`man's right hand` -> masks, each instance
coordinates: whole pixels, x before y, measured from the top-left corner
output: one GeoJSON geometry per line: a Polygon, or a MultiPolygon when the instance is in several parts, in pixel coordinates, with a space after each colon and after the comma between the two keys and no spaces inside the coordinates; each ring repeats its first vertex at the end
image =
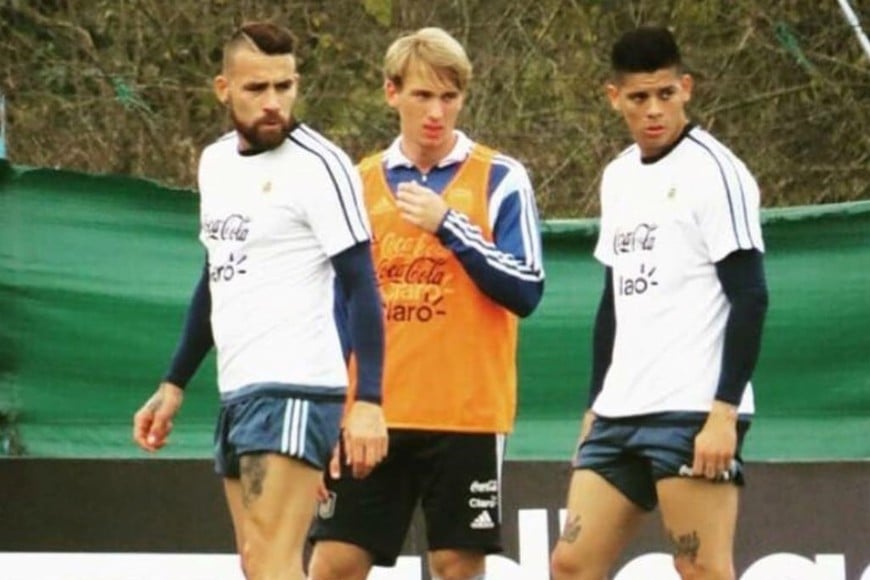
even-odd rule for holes
{"type": "Polygon", "coordinates": [[[386,422],[380,405],[363,401],[354,402],[346,419],[343,432],[346,460],[351,467],[353,476],[358,478],[366,476],[386,455],[388,451],[388,438],[386,422]]]}
{"type": "Polygon", "coordinates": [[[174,384],[167,382],[162,382],[155,392],[135,414],[133,420],[133,440],[143,449],[150,452],[156,452],[166,444],[173,425],[172,420],[183,402],[184,390],[174,384]]]}

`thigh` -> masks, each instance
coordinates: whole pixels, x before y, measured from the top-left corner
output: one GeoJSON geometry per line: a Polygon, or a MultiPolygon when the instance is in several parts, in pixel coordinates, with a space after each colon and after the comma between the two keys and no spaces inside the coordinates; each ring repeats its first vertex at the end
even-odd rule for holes
{"type": "Polygon", "coordinates": [[[417,451],[415,461],[420,472],[422,492],[421,503],[426,522],[428,547],[431,551],[446,550],[462,550],[487,554],[501,551],[501,501],[502,471],[505,437],[499,434],[430,433],[417,451]]]}
{"type": "Polygon", "coordinates": [[[344,460],[345,456],[343,445],[341,451],[341,476],[336,480],[327,474],[325,480],[329,499],[319,505],[310,534],[311,541],[317,543],[315,548],[319,558],[324,555],[324,550],[338,548],[337,543],[350,544],[362,548],[369,553],[374,564],[381,566],[393,566],[399,554],[412,518],[418,495],[411,466],[407,462],[404,450],[405,442],[402,435],[391,431],[389,452],[385,459],[365,478],[354,478],[344,460]]]}
{"type": "Polygon", "coordinates": [[[243,522],[244,520],[244,508],[242,502],[242,490],[240,481],[237,479],[230,479],[226,478],[223,480],[225,496],[228,506],[234,530],[234,534],[237,552],[241,555],[244,544],[243,522]]]}
{"type": "Polygon", "coordinates": [[[676,560],[685,559],[692,564],[702,562],[706,568],[729,569],[731,565],[739,499],[739,487],[733,482],[714,482],[701,478],[685,478],[673,477],[660,480],[657,487],[664,528],[676,560]]]}
{"type": "Polygon", "coordinates": [[[317,487],[320,482],[321,471],[302,461],[273,453],[249,453],[240,457],[241,478],[241,525],[244,543],[243,556],[247,556],[248,564],[256,564],[268,569],[280,562],[302,569],[302,550],[316,502],[317,487]]]}
{"type": "Polygon", "coordinates": [[[601,578],[606,576],[625,547],[635,535],[646,511],[632,501],[619,489],[597,472],[587,469],[578,469],[573,472],[568,493],[566,521],[553,553],[554,567],[565,573],[565,577],[601,578]]]}

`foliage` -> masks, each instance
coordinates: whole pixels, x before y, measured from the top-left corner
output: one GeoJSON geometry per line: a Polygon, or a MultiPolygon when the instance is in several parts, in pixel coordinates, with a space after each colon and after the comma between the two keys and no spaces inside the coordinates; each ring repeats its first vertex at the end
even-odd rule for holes
{"type": "Polygon", "coordinates": [[[450,30],[469,48],[476,74],[462,122],[473,137],[523,160],[530,169],[545,217],[593,215],[597,212],[597,181],[604,164],[628,142],[624,127],[604,101],[609,46],[620,32],[639,23],[667,24],[675,31],[697,83],[691,115],[741,155],[761,181],[765,205],[812,204],[870,197],[870,65],[834,0],[545,0],[294,0],[277,3],[266,0],[0,0],[0,87],[7,95],[9,155],[16,163],[148,176],[174,186],[195,187],[195,165],[200,149],[229,127],[211,93],[210,80],[219,68],[221,41],[244,19],[271,18],[289,25],[302,41],[303,94],[298,115],[359,157],[389,143],[396,131],[395,117],[383,102],[380,62],[388,42],[400,32],[430,24],[450,30]]]}

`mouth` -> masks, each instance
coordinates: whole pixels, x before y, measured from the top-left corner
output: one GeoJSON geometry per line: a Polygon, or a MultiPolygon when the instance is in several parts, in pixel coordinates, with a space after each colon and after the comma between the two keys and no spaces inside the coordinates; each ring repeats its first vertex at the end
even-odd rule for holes
{"type": "Polygon", "coordinates": [[[644,133],[651,138],[656,138],[662,136],[665,132],[665,127],[660,125],[656,125],[654,126],[650,126],[644,129],[644,133]]]}
{"type": "Polygon", "coordinates": [[[259,127],[269,129],[274,129],[282,127],[284,124],[281,118],[275,117],[268,117],[260,120],[257,124],[259,127]]]}
{"type": "Polygon", "coordinates": [[[430,125],[424,125],[423,128],[424,134],[429,137],[435,137],[439,135],[443,131],[442,127],[438,126],[430,125]]]}

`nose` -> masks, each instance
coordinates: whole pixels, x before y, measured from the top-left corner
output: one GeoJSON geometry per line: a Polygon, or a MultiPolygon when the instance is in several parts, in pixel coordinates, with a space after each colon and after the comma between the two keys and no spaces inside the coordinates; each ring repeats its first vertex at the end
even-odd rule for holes
{"type": "Polygon", "coordinates": [[[271,112],[280,111],[280,102],[278,96],[278,92],[271,88],[264,92],[264,97],[262,106],[264,111],[271,112]]]}
{"type": "Polygon", "coordinates": [[[654,118],[660,116],[662,112],[661,102],[656,98],[650,98],[648,102],[647,112],[647,116],[654,118]]]}
{"type": "Polygon", "coordinates": [[[439,99],[432,99],[427,112],[429,118],[435,120],[441,119],[444,115],[444,107],[442,103],[439,99]]]}

